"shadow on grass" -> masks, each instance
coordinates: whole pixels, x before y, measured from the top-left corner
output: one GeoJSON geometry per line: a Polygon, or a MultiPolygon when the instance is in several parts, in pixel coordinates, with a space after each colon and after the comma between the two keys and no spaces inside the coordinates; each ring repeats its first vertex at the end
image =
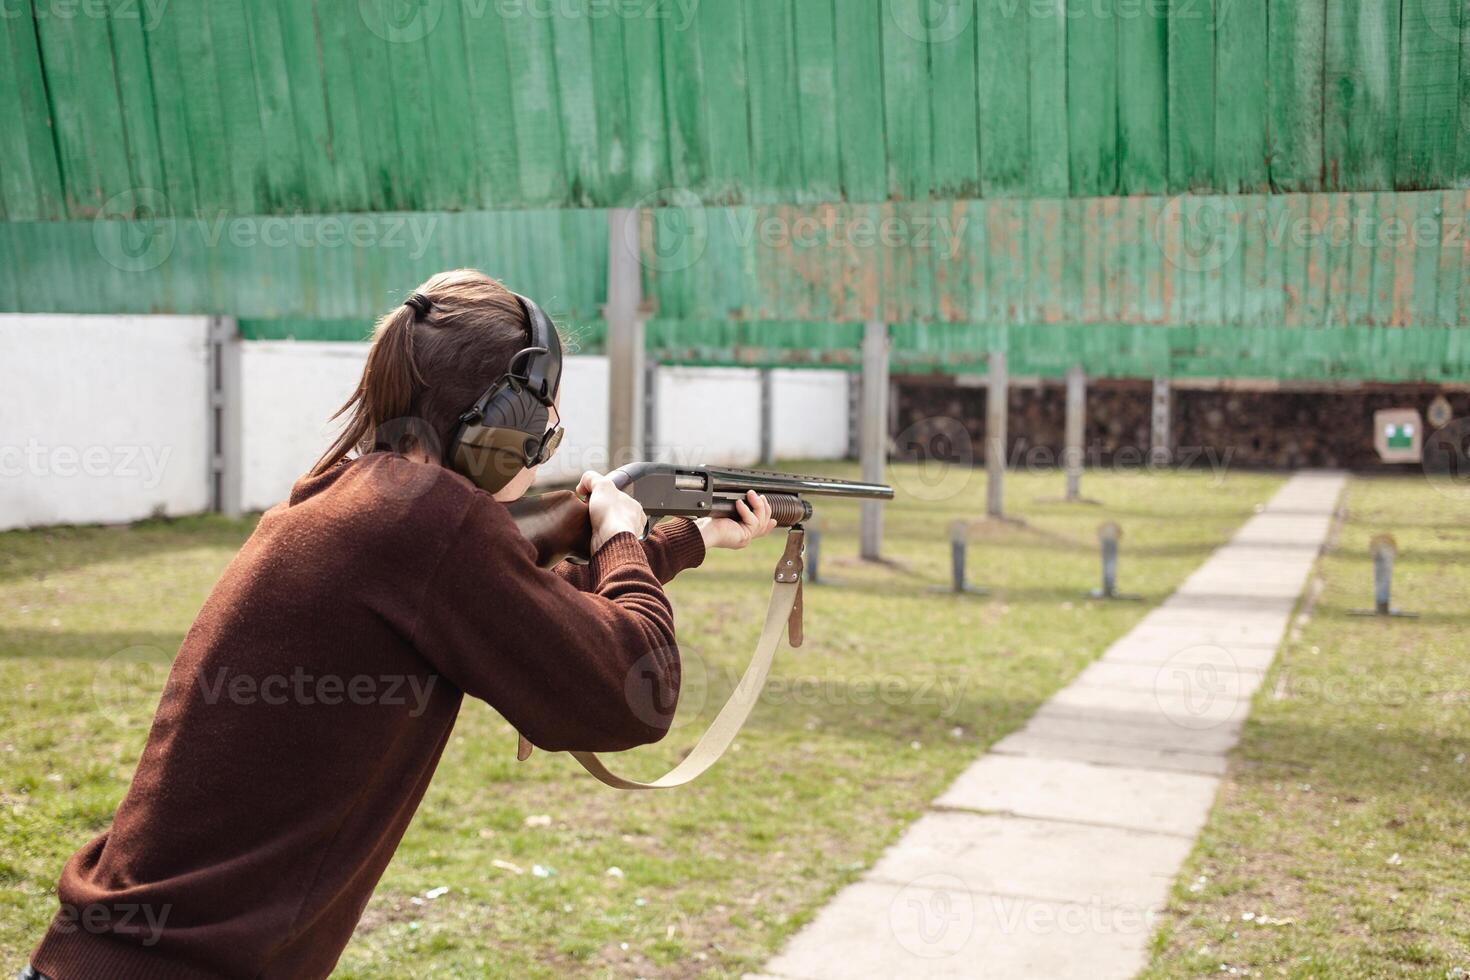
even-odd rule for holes
{"type": "Polygon", "coordinates": [[[184,631],[107,631],[77,632],[57,630],[0,629],[0,661],[59,659],[86,660],[102,660],[122,651],[140,647],[160,651],[171,660],[183,640],[184,631]]]}
{"type": "Polygon", "coordinates": [[[0,583],[27,578],[44,578],[107,561],[140,559],[172,551],[217,547],[237,550],[253,531],[257,518],[231,520],[215,515],[172,520],[162,519],[115,526],[64,526],[45,529],[0,532],[0,583]]]}

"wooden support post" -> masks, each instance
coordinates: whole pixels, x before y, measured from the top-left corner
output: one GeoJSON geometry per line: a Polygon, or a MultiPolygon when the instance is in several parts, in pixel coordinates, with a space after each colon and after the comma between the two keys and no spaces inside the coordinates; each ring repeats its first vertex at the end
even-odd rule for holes
{"type": "Polygon", "coordinates": [[[609,240],[607,294],[604,312],[607,328],[606,339],[609,373],[609,403],[608,456],[610,469],[638,459],[640,452],[642,386],[644,382],[644,329],[640,243],[641,237],[641,215],[637,209],[609,209],[608,214],[609,240]]]}
{"type": "MultiPolygon", "coordinates": [[[[887,325],[880,321],[870,321],[865,326],[862,351],[863,372],[861,393],[860,448],[862,480],[872,483],[883,483],[888,441],[889,346],[887,325]]],[[[882,526],[881,502],[865,500],[860,505],[860,554],[863,559],[876,560],[880,558],[882,526]]]]}
{"type": "Polygon", "coordinates": [[[769,466],[774,460],[774,386],[773,371],[767,368],[760,371],[760,463],[769,466]]]}
{"type": "Polygon", "coordinates": [[[1150,462],[1154,466],[1166,466],[1170,464],[1172,455],[1170,429],[1172,413],[1172,393],[1169,378],[1154,378],[1152,404],[1150,462]]]}
{"type": "Polygon", "coordinates": [[[1003,482],[1006,465],[1008,396],[1008,375],[1005,351],[990,352],[986,412],[985,452],[987,475],[987,515],[998,518],[1004,516],[1003,503],[1003,482]]]}
{"type": "Polygon", "coordinates": [[[236,318],[214,316],[208,320],[208,412],[210,440],[209,471],[210,509],[233,519],[241,516],[243,508],[243,388],[241,372],[241,342],[236,318]]]}
{"type": "Polygon", "coordinates": [[[1084,370],[1079,364],[1068,370],[1066,377],[1065,436],[1064,462],[1066,477],[1066,501],[1073,502],[1080,500],[1080,487],[1084,458],[1086,378],[1084,370]]]}

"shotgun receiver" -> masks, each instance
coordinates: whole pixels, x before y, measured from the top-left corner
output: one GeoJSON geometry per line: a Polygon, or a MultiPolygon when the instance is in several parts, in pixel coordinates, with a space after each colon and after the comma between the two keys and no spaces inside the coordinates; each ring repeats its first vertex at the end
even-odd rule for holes
{"type": "MultiPolygon", "coordinates": [[[[639,462],[622,467],[611,474],[616,485],[641,503],[652,524],[662,517],[738,517],[735,504],[751,489],[767,497],[778,527],[793,527],[812,517],[812,506],[807,497],[820,496],[862,499],[891,500],[895,494],[890,486],[755,470],[639,462]]],[[[537,550],[537,563],[548,568],[566,558],[583,562],[590,559],[591,524],[586,503],[572,491],[556,491],[510,503],[508,508],[519,529],[537,550]]]]}

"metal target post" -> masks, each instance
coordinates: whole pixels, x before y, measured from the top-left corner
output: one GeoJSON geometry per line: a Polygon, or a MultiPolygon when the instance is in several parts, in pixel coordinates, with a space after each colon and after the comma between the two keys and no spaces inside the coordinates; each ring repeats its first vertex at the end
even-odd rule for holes
{"type": "Polygon", "coordinates": [[[1392,607],[1392,578],[1397,549],[1396,539],[1390,534],[1382,533],[1373,537],[1370,542],[1370,551],[1373,561],[1375,609],[1369,610],[1353,610],[1351,615],[1408,618],[1416,618],[1417,614],[1403,611],[1392,607]]]}

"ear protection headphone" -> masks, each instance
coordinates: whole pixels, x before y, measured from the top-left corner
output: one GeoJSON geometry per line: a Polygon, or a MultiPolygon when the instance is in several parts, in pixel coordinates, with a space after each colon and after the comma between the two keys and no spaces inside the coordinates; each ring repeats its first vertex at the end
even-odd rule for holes
{"type": "Polygon", "coordinates": [[[558,391],[562,366],[562,354],[559,339],[549,317],[530,299],[515,293],[530,326],[530,345],[512,356],[506,371],[459,420],[446,448],[444,463],[492,494],[510,482],[522,469],[542,464],[554,454],[565,432],[560,426],[547,432],[548,417],[558,391]]]}

